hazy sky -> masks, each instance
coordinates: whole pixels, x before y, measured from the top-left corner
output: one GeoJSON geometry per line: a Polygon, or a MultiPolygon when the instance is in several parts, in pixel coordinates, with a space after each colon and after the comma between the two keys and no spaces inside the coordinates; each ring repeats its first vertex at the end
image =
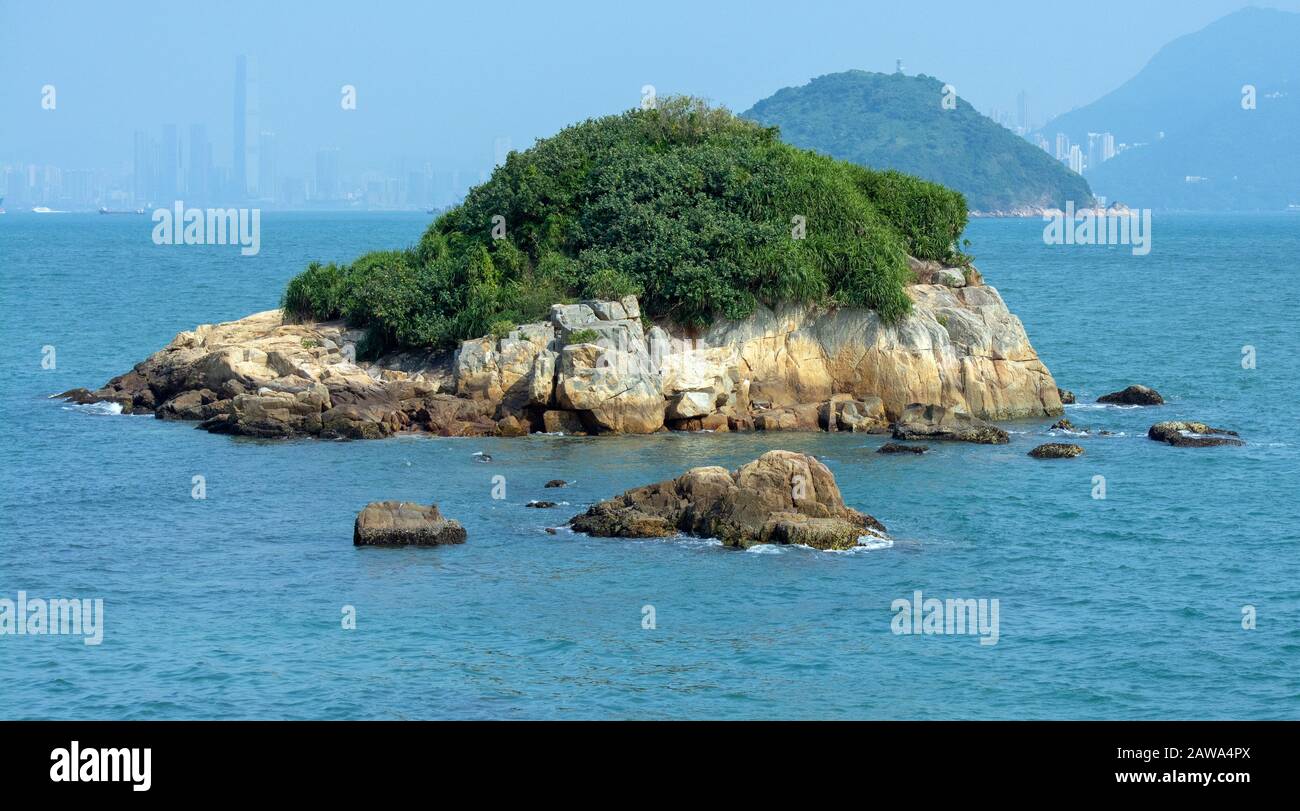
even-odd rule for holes
{"type": "MultiPolygon", "coordinates": [[[[262,129],[277,132],[280,172],[308,172],[318,147],[341,146],[346,166],[383,168],[428,162],[442,168],[475,168],[490,165],[498,137],[520,149],[574,121],[635,106],[646,83],[659,92],[701,95],[740,111],[782,87],[802,84],[816,75],[854,68],[891,72],[898,57],[908,73],[925,72],[950,82],[978,108],[1014,109],[1017,91],[1026,89],[1035,119],[1088,103],[1130,78],[1165,43],[1244,6],[1241,0],[1094,0],[1084,3],[946,0],[867,2],[563,2],[288,2],[61,2],[0,0],[0,159],[50,163],[66,168],[129,167],[133,130],[206,123],[218,165],[230,165],[234,63],[241,52],[257,59],[262,129]],[[340,109],[340,87],[357,87],[357,110],[340,109]],[[41,110],[41,86],[56,86],[57,110],[41,110]]],[[[1300,12],[1300,0],[1275,0],[1260,4],[1300,12]]]]}

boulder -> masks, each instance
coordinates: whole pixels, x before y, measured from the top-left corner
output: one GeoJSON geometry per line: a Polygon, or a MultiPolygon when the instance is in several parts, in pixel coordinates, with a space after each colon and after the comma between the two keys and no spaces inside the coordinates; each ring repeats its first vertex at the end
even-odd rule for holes
{"type": "Polygon", "coordinates": [[[589,343],[566,345],[560,354],[555,400],[563,409],[584,411],[601,432],[651,434],[663,427],[665,415],[664,401],[658,376],[650,366],[647,353],[628,352],[589,343]]]}
{"type": "Polygon", "coordinates": [[[1099,397],[1097,402],[1102,403],[1145,406],[1163,405],[1165,401],[1162,396],[1155,390],[1141,385],[1132,385],[1122,390],[1099,397]]]}
{"type": "Polygon", "coordinates": [[[259,388],[255,393],[241,394],[234,397],[227,412],[201,422],[199,427],[210,432],[264,438],[284,438],[302,435],[320,435],[323,427],[322,413],[330,407],[329,393],[323,385],[317,383],[294,389],[281,389],[259,388]]]}
{"type": "Polygon", "coordinates": [[[1063,418],[1052,425],[1049,430],[1060,430],[1072,432],[1077,432],[1077,430],[1070,420],[1063,418]]]}
{"type": "Polygon", "coordinates": [[[880,454],[904,454],[908,453],[918,455],[923,454],[929,451],[928,446],[922,445],[909,445],[892,442],[888,442],[881,446],[876,452],[880,454]]]}
{"type": "Polygon", "coordinates": [[[358,515],[354,527],[354,546],[428,546],[464,543],[468,534],[459,522],[444,518],[436,505],[422,505],[409,502],[383,501],[368,504],[358,515]]]}
{"type": "Polygon", "coordinates": [[[524,505],[525,507],[543,509],[553,508],[557,506],[556,502],[541,500],[533,500],[524,505]]]}
{"type": "Polygon", "coordinates": [[[796,543],[820,549],[844,549],[853,547],[861,536],[885,532],[878,520],[845,506],[833,475],[821,462],[806,454],[774,450],[732,472],[720,467],[697,467],[677,478],[626,491],[620,496],[599,503],[569,521],[574,530],[602,537],[664,537],[681,533],[703,537],[716,537],[728,546],[744,548],[763,543],[783,544],[796,543]]]}
{"type": "Polygon", "coordinates": [[[585,435],[585,429],[579,416],[575,411],[549,410],[542,413],[543,429],[546,433],[574,435],[585,435]]]}
{"type": "Polygon", "coordinates": [[[1027,453],[1032,457],[1042,459],[1071,458],[1081,455],[1085,450],[1077,444],[1061,443],[1047,443],[1038,446],[1027,453]]]}
{"type": "Polygon", "coordinates": [[[528,425],[517,418],[513,415],[507,415],[496,422],[498,436],[506,437],[512,437],[523,436],[529,433],[528,425]]]}
{"type": "Polygon", "coordinates": [[[1147,433],[1151,440],[1162,441],[1177,447],[1241,446],[1245,444],[1237,432],[1210,426],[1204,423],[1187,421],[1166,421],[1152,426],[1147,433]]]}
{"type": "Polygon", "coordinates": [[[171,420],[192,420],[201,421],[220,415],[229,413],[233,404],[231,400],[221,400],[216,393],[205,388],[198,390],[189,390],[172,397],[156,409],[155,416],[160,419],[171,420]]]}
{"type": "Polygon", "coordinates": [[[567,486],[568,482],[562,479],[554,479],[549,481],[544,484],[544,488],[558,488],[567,486]]]}
{"type": "Polygon", "coordinates": [[[1068,390],[1058,388],[1058,397],[1063,405],[1076,403],[1076,397],[1074,393],[1068,390]]]}
{"type": "Polygon", "coordinates": [[[889,424],[882,399],[878,397],[871,397],[858,400],[854,399],[842,400],[835,404],[836,425],[838,430],[873,433],[886,433],[889,429],[889,424]]]}
{"type": "Polygon", "coordinates": [[[913,404],[908,406],[893,427],[892,434],[895,439],[909,440],[922,439],[959,441],[987,444],[1005,444],[1009,442],[1009,436],[1006,431],[969,415],[943,406],[913,404]]]}

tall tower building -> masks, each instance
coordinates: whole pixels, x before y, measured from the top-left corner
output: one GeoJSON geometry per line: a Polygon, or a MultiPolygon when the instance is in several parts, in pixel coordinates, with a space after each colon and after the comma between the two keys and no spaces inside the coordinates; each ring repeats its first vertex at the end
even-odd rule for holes
{"type": "Polygon", "coordinates": [[[233,128],[233,144],[232,181],[235,195],[241,198],[258,195],[258,174],[260,170],[258,154],[259,112],[254,60],[241,54],[236,61],[233,128]]]}
{"type": "MultiPolygon", "coordinates": [[[[133,187],[133,199],[136,207],[145,207],[154,201],[154,175],[152,141],[144,131],[135,131],[134,136],[133,187]]],[[[12,182],[9,191],[14,191],[12,182]]]]}
{"type": "Polygon", "coordinates": [[[318,150],[316,157],[316,191],[314,199],[319,200],[334,200],[338,193],[338,161],[339,151],[336,147],[318,150]]]}
{"type": "Polygon", "coordinates": [[[1057,159],[1063,161],[1068,159],[1070,152],[1070,145],[1068,137],[1065,133],[1058,132],[1056,135],[1055,150],[1055,155],[1057,159]]]}
{"type": "Polygon", "coordinates": [[[274,132],[263,131],[259,133],[258,142],[258,155],[259,159],[257,195],[260,199],[271,200],[275,197],[275,180],[277,172],[276,163],[276,136],[274,132]]]}
{"type": "Polygon", "coordinates": [[[178,130],[176,124],[167,124],[162,126],[162,135],[160,145],[160,158],[157,168],[157,193],[163,201],[170,203],[180,198],[179,176],[180,172],[180,147],[178,130]]]}
{"type": "Polygon", "coordinates": [[[189,134],[189,157],[186,175],[186,195],[195,202],[209,201],[212,190],[210,185],[212,163],[211,144],[208,139],[205,126],[201,124],[191,124],[189,134]]]}

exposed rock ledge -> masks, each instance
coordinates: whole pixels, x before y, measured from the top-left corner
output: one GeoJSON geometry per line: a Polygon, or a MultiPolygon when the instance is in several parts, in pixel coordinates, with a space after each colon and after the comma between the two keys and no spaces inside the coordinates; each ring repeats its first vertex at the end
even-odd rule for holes
{"type": "Polygon", "coordinates": [[[629,490],[617,497],[599,503],[569,521],[574,530],[601,537],[652,538],[684,534],[717,538],[728,546],[747,548],[759,544],[800,544],[815,548],[841,550],[855,547],[863,536],[882,536],[886,529],[878,520],[846,506],[831,471],[812,456],[783,450],[772,450],[734,472],[715,466],[694,468],[677,478],[629,490]]]}
{"type": "Polygon", "coordinates": [[[553,306],[548,321],[520,326],[506,337],[466,340],[456,352],[391,354],[369,363],[353,362],[362,333],[337,322],[290,324],[277,309],[179,334],[169,345],[97,391],[74,390],[63,395],[75,402],[113,401],[129,413],[154,413],[161,419],[197,420],[209,431],[265,437],[302,435],[371,439],[410,429],[450,436],[523,434],[536,431],[575,433],[648,433],[666,428],[690,430],[840,430],[886,432],[911,403],[936,405],[980,419],[997,420],[1057,415],[1062,408],[1055,381],[1035,353],[1020,322],[977,273],[914,261],[918,284],[909,287],[914,312],[897,325],[884,325],[874,312],[858,308],[826,309],[797,305],[762,307],[742,322],[720,321],[694,337],[671,324],[645,326],[635,297],[553,306]]]}

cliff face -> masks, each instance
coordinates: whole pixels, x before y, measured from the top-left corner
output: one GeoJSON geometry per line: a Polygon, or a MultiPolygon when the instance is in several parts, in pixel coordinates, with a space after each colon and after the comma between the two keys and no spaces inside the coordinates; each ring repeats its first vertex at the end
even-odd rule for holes
{"type": "Polygon", "coordinates": [[[913,267],[921,283],[909,287],[914,312],[895,325],[885,325],[873,311],[851,308],[828,311],[797,304],[760,309],[743,321],[718,323],[694,337],[671,325],[644,326],[636,298],[553,306],[548,321],[520,326],[505,337],[465,341],[455,353],[405,353],[358,365],[353,359],[360,334],[337,323],[288,324],[277,310],[180,334],[165,348],[98,391],[66,393],[74,402],[114,401],[126,411],[152,411],[162,418],[202,420],[201,427],[217,432],[265,436],[292,435],[368,438],[419,429],[443,435],[515,435],[529,432],[648,433],[663,429],[760,430],[811,429],[884,432],[911,403],[938,405],[979,418],[997,420],[1055,415],[1062,411],[1055,382],[995,289],[984,285],[977,274],[918,262],[913,267]]]}

